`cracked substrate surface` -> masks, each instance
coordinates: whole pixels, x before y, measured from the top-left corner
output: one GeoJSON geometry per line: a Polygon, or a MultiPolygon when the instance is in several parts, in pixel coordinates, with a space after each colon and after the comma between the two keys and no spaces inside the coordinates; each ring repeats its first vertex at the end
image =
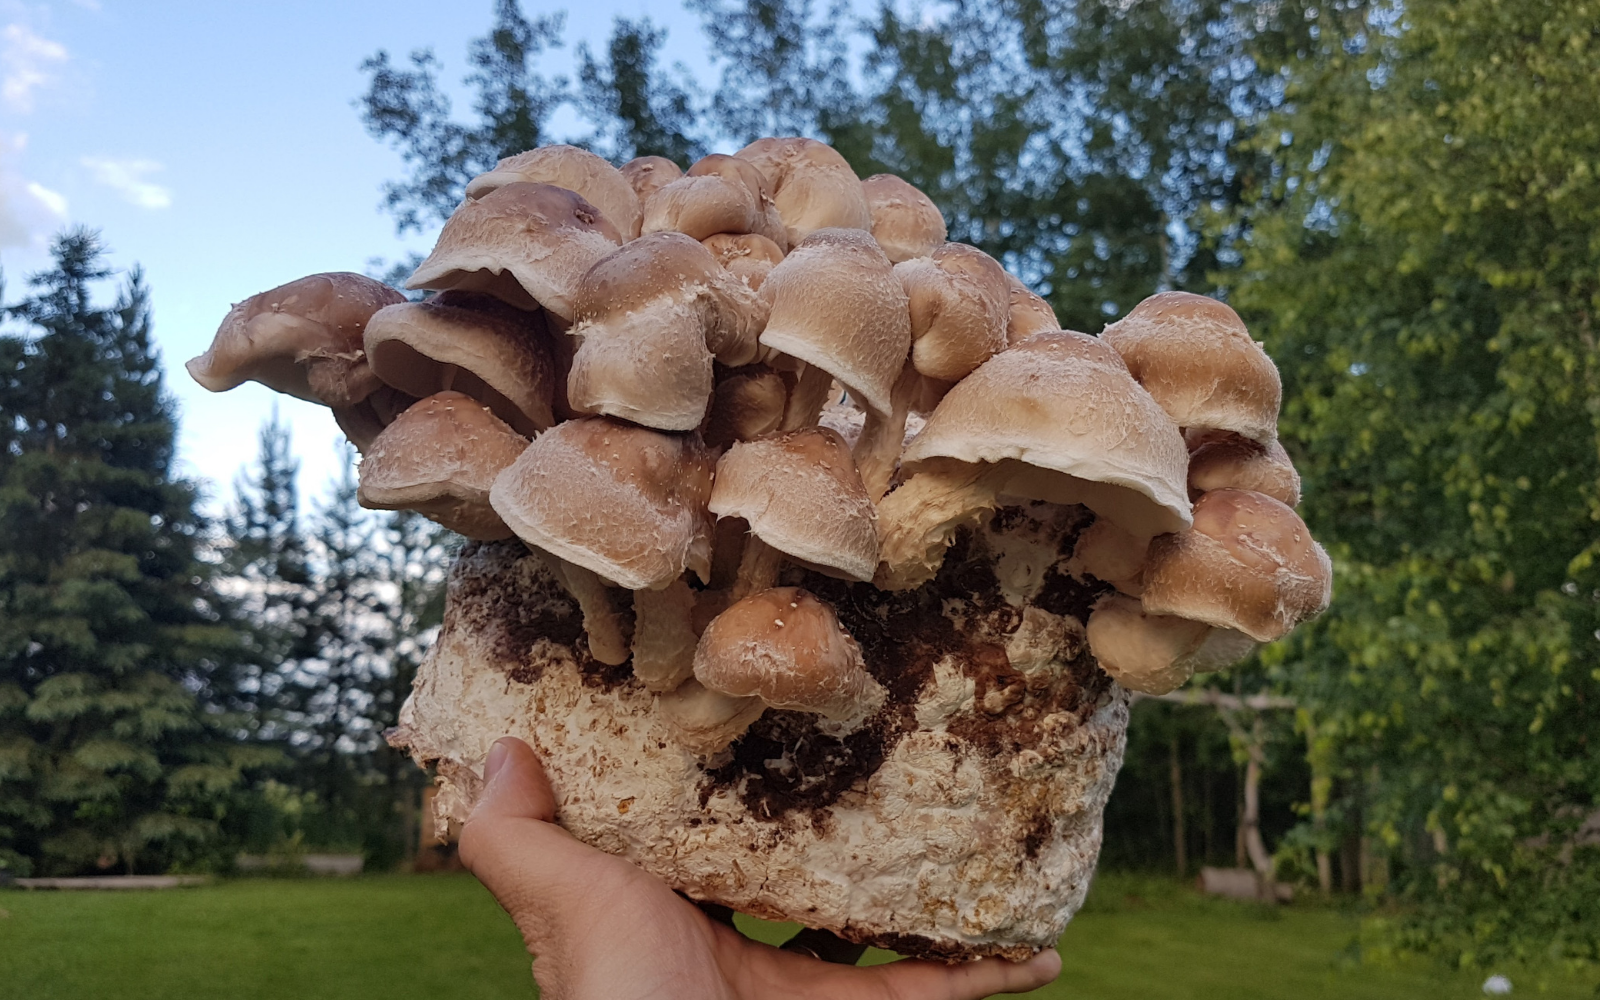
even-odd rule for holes
{"type": "Polygon", "coordinates": [[[628,666],[610,667],[589,658],[576,603],[518,541],[470,545],[452,571],[444,626],[390,739],[439,771],[441,820],[463,821],[480,785],[481,765],[493,740],[508,734],[528,740],[544,762],[557,794],[560,822],[582,841],[633,861],[689,896],[769,919],[790,920],[910,955],[954,961],[991,954],[1019,960],[1053,943],[1084,899],[1098,854],[1103,809],[1123,756],[1128,697],[1099,670],[1087,651],[1082,624],[1103,585],[1070,576],[1066,557],[1090,517],[1081,507],[1004,507],[974,530],[963,530],[937,578],[914,592],[888,593],[791,568],[784,577],[830,603],[861,645],[868,668],[890,694],[883,709],[852,733],[826,732],[815,715],[769,711],[730,749],[706,761],[680,748],[628,666]]]}

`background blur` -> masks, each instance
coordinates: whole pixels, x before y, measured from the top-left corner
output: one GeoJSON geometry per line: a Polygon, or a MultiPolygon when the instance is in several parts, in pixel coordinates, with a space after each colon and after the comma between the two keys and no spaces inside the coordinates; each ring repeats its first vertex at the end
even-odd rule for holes
{"type": "MultiPolygon", "coordinates": [[[[1292,889],[1318,969],[1380,956],[1562,976],[1600,958],[1600,371],[1593,318],[1600,305],[1600,56],[1595,5],[1577,0],[1272,1],[966,0],[950,3],[690,0],[684,8],[602,0],[568,11],[515,3],[234,4],[0,1],[0,435],[0,876],[238,872],[240,864],[296,871],[308,855],[357,854],[371,873],[447,864],[421,843],[424,775],[381,743],[437,622],[453,539],[422,519],[359,509],[348,456],[326,411],[253,385],[211,397],[175,367],[204,349],[231,301],[324,269],[403,276],[474,176],[508,153],[565,140],[612,158],[665,154],[683,164],[762,135],[812,135],[834,144],[861,174],[896,172],[945,209],[951,238],[981,246],[1051,302],[1064,327],[1093,333],[1159,288],[1226,297],[1279,364],[1286,388],[1279,434],[1305,480],[1304,517],[1337,564],[1334,609],[1237,670],[1136,706],[1126,763],[1107,814],[1099,914],[1240,922],[1246,964],[1253,917],[1210,911],[1175,888],[1211,865],[1292,889]]],[[[67,911],[5,895],[3,906],[65,922],[67,911]]],[[[1223,978],[1220,995],[1289,995],[1223,978]]]]}

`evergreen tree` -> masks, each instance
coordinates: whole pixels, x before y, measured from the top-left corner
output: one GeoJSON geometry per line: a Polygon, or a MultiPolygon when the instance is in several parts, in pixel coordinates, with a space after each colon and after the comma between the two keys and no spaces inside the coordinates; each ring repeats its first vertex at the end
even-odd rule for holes
{"type": "Polygon", "coordinates": [[[3,310],[32,333],[0,337],[0,756],[0,866],[62,875],[108,868],[146,872],[197,860],[215,843],[243,769],[264,759],[231,740],[232,720],[215,709],[232,686],[241,645],[211,587],[212,568],[199,559],[203,525],[195,510],[195,489],[171,474],[175,422],[151,338],[147,287],[135,269],[111,309],[94,305],[93,287],[110,276],[97,235],[80,229],[59,237],[52,246],[54,267],[31,278],[32,295],[3,310]]]}
{"type": "Polygon", "coordinates": [[[276,406],[259,431],[257,463],[235,481],[235,499],[227,518],[225,567],[229,593],[243,620],[251,624],[248,635],[254,646],[254,668],[241,675],[234,689],[236,706],[248,715],[255,739],[282,744],[288,733],[283,717],[291,694],[281,664],[297,661],[314,652],[315,639],[308,621],[314,600],[316,582],[299,514],[298,460],[294,457],[289,429],[280,419],[276,406]]]}

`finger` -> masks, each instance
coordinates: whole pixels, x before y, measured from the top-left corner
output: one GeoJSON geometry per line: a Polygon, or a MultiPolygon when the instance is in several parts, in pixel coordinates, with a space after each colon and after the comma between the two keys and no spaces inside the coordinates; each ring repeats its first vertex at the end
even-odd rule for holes
{"type": "Polygon", "coordinates": [[[1061,956],[1053,949],[1045,949],[1025,962],[1015,963],[995,958],[987,958],[956,966],[920,961],[903,961],[862,971],[879,972],[890,995],[938,1000],[977,1000],[999,993],[1020,993],[1040,988],[1055,980],[1061,971],[1061,956]]]}
{"type": "Polygon", "coordinates": [[[514,737],[504,737],[493,744],[485,764],[485,786],[468,822],[480,819],[530,819],[548,823],[554,821],[556,804],[554,794],[543,766],[528,744],[514,737]]]}

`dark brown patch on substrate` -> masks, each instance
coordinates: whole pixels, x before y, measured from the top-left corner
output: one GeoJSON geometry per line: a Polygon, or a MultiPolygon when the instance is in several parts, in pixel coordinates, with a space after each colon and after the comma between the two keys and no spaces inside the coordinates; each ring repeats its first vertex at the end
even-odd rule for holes
{"type": "MultiPolygon", "coordinates": [[[[918,728],[913,709],[940,658],[953,655],[976,681],[979,715],[950,729],[992,756],[1010,755],[1037,738],[1037,720],[1047,713],[1069,710],[1082,721],[1091,715],[1102,684],[1091,684],[1091,674],[1105,680],[1086,655],[1070,665],[1071,679],[1057,678],[1041,692],[1027,692],[1022,675],[1011,667],[1003,648],[979,635],[959,634],[945,611],[947,602],[961,602],[968,621],[984,620],[1005,634],[1016,630],[1022,616],[1001,595],[990,552],[972,529],[960,529],[935,579],[914,590],[891,592],[790,567],[783,582],[802,586],[830,605],[861,648],[866,668],[888,692],[885,708],[844,740],[822,733],[813,714],[769,711],[730,747],[731,759],[707,772],[699,793],[702,805],[720,790],[733,790],[755,818],[779,821],[798,811],[809,812],[813,825],[830,819],[829,807],[850,790],[864,791],[868,780],[907,733],[918,728]],[[980,710],[992,695],[993,715],[980,710]]],[[[996,530],[1015,530],[1031,519],[1024,508],[1000,508],[991,518],[996,530]]],[[[1065,613],[1085,622],[1092,602],[1077,601],[1065,613]]],[[[1070,529],[1058,545],[1069,554],[1078,532],[1070,529]]]]}
{"type": "Polygon", "coordinates": [[[542,664],[529,661],[529,652],[540,638],[571,649],[586,685],[608,691],[633,682],[631,663],[612,666],[591,657],[578,603],[546,569],[541,559],[516,539],[503,541],[467,543],[451,571],[446,616],[459,616],[459,626],[488,643],[494,662],[505,665],[508,679],[521,684],[535,683],[542,673],[542,664]]]}

